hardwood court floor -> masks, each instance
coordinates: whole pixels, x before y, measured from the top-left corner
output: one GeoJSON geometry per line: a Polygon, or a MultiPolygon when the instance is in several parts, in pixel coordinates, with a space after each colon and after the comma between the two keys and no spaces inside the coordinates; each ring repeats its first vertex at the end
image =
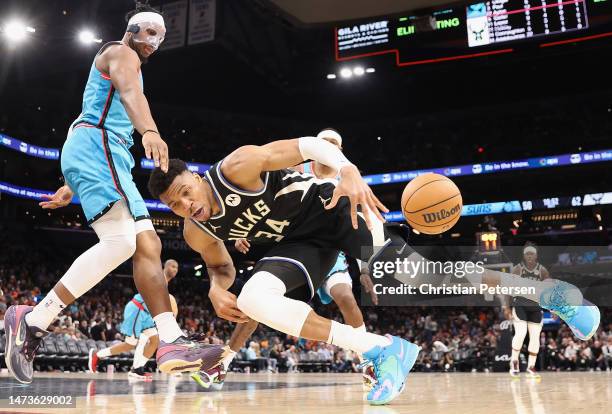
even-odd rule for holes
{"type": "Polygon", "coordinates": [[[152,382],[128,381],[126,374],[81,374],[37,373],[31,386],[22,386],[5,374],[0,374],[0,412],[79,413],[121,414],[126,413],[156,413],[274,414],[301,413],[379,414],[410,413],[437,414],[475,414],[506,413],[519,414],[612,413],[612,373],[565,372],[561,373],[544,373],[541,380],[532,380],[522,377],[516,381],[505,374],[463,373],[441,374],[410,374],[404,393],[389,405],[380,407],[369,406],[364,402],[360,374],[230,374],[222,391],[204,391],[185,374],[180,378],[157,375],[152,382]],[[76,397],[76,408],[5,408],[9,395],[51,395],[72,395],[76,397]]]}

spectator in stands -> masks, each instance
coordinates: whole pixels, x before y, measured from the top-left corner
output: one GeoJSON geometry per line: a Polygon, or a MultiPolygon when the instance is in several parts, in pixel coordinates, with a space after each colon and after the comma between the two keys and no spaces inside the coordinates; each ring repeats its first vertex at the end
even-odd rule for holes
{"type": "Polygon", "coordinates": [[[568,338],[564,338],[565,345],[564,354],[563,352],[564,360],[564,368],[567,370],[571,370],[576,368],[576,365],[579,348],[572,338],[566,337],[568,338]]]}
{"type": "Polygon", "coordinates": [[[291,345],[288,350],[284,352],[284,357],[286,361],[288,372],[297,372],[298,370],[298,363],[299,359],[297,351],[295,346],[291,345]]]}
{"type": "Polygon", "coordinates": [[[257,358],[256,347],[256,343],[255,341],[251,341],[248,347],[245,351],[246,359],[249,361],[255,361],[258,357],[257,358]]]}
{"type": "Polygon", "coordinates": [[[320,343],[318,351],[317,350],[318,356],[318,360],[323,361],[331,361],[333,355],[331,350],[330,349],[330,345],[322,343],[320,343]]]}
{"type": "Polygon", "coordinates": [[[578,346],[577,362],[577,366],[580,370],[584,370],[593,369],[592,364],[593,366],[593,354],[588,342],[581,342],[578,346]]]}
{"type": "Polygon", "coordinates": [[[67,328],[64,333],[64,339],[67,340],[77,340],[81,338],[75,333],[77,332],[74,326],[71,326],[67,328]]]}
{"type": "Polygon", "coordinates": [[[269,354],[269,358],[271,362],[270,365],[274,372],[279,372],[279,370],[287,367],[287,361],[283,353],[283,349],[282,344],[278,343],[274,344],[269,354]]]}
{"type": "Polygon", "coordinates": [[[557,344],[554,338],[550,338],[547,343],[546,348],[545,356],[546,360],[546,369],[551,370],[558,370],[561,366],[563,355],[559,351],[557,344]]]}
{"type": "Polygon", "coordinates": [[[115,319],[111,319],[109,316],[106,320],[106,323],[104,327],[105,330],[104,335],[107,341],[111,341],[117,339],[121,339],[120,335],[118,337],[119,331],[117,328],[118,323],[115,319]]]}
{"type": "Polygon", "coordinates": [[[106,341],[105,332],[105,327],[106,321],[101,318],[97,319],[96,318],[95,324],[90,328],[91,337],[93,340],[100,341],[98,340],[106,341]]]}
{"type": "Polygon", "coordinates": [[[79,321],[78,330],[84,338],[90,338],[91,336],[89,330],[88,322],[86,319],[79,321]]]}
{"type": "Polygon", "coordinates": [[[592,368],[598,371],[601,371],[606,369],[604,356],[602,348],[602,344],[600,340],[595,340],[592,345],[591,349],[593,356],[592,368]]]}
{"type": "Polygon", "coordinates": [[[602,350],[604,358],[606,369],[608,371],[612,369],[612,335],[607,336],[607,344],[602,347],[602,350]]]}
{"type": "MultiPolygon", "coordinates": [[[[6,303],[0,301],[0,332],[4,332],[5,328],[4,327],[4,316],[7,308],[6,303]]],[[[1,298],[3,296],[1,295],[0,295],[1,298]]]]}

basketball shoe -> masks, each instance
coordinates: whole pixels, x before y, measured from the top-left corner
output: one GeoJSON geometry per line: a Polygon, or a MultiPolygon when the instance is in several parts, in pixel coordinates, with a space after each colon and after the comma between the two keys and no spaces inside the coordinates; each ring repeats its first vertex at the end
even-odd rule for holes
{"type": "Polygon", "coordinates": [[[515,378],[519,378],[520,372],[519,365],[519,361],[512,361],[511,360],[509,373],[511,377],[515,378]]]}
{"type": "Polygon", "coordinates": [[[144,367],[140,367],[138,368],[131,368],[131,369],[128,374],[128,378],[139,380],[150,381],[152,381],[152,374],[144,371],[144,367]]]}
{"type": "Polygon", "coordinates": [[[201,386],[206,389],[211,388],[215,391],[219,391],[222,389],[227,373],[227,371],[223,368],[222,364],[206,371],[201,371],[195,372],[191,374],[191,378],[197,383],[201,386]]]}
{"type": "Polygon", "coordinates": [[[600,312],[597,306],[583,299],[582,294],[578,288],[573,285],[563,281],[552,279],[551,286],[544,290],[540,295],[540,306],[551,311],[565,321],[576,337],[582,340],[587,340],[593,336],[599,326],[600,320],[600,312]]]}
{"type": "Polygon", "coordinates": [[[540,379],[541,377],[539,373],[535,370],[535,367],[528,367],[526,370],[526,374],[527,378],[536,379],[540,379]]]}
{"type": "Polygon", "coordinates": [[[362,364],[362,383],[364,392],[368,392],[372,390],[372,389],[376,384],[376,376],[374,372],[373,366],[370,362],[362,364]]]}
{"type": "Polygon", "coordinates": [[[399,337],[387,335],[391,342],[388,346],[376,346],[363,354],[364,358],[372,362],[373,370],[376,377],[376,383],[372,389],[367,395],[367,401],[373,405],[380,405],[387,404],[399,395],[403,388],[407,377],[415,362],[421,348],[399,337]]]}
{"type": "Polygon", "coordinates": [[[164,373],[204,371],[209,369],[220,363],[224,355],[225,350],[223,345],[214,345],[206,344],[191,340],[185,337],[180,337],[170,344],[160,340],[160,344],[157,351],[157,364],[160,371],[164,373]]]}
{"type": "Polygon", "coordinates": [[[39,328],[28,326],[25,320],[25,316],[32,311],[33,307],[22,305],[13,305],[8,308],[5,314],[6,346],[5,362],[9,371],[19,382],[28,384],[32,382],[33,374],[33,363],[37,349],[48,332],[39,328]]]}
{"type": "Polygon", "coordinates": [[[97,369],[98,362],[99,358],[98,358],[96,349],[92,347],[89,351],[88,362],[88,368],[90,372],[94,373],[98,372],[97,369]]]}

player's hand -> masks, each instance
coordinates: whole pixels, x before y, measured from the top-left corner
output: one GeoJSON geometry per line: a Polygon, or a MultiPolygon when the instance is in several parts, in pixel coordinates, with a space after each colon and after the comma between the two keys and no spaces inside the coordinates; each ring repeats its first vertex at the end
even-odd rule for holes
{"type": "Polygon", "coordinates": [[[38,204],[44,209],[56,209],[62,207],[64,207],[70,203],[74,195],[70,188],[66,185],[61,187],[52,195],[43,194],[42,198],[49,201],[43,201],[38,204]]]}
{"type": "Polygon", "coordinates": [[[378,297],[374,289],[373,281],[372,280],[369,274],[363,272],[360,276],[360,282],[364,288],[365,292],[370,294],[371,299],[374,305],[378,305],[378,297]]]}
{"type": "Polygon", "coordinates": [[[250,248],[250,243],[245,239],[239,239],[235,241],[235,248],[240,252],[244,254],[248,253],[248,252],[250,248]]]}
{"type": "Polygon", "coordinates": [[[244,323],[249,321],[249,318],[241,311],[237,308],[237,298],[235,295],[228,291],[218,287],[211,287],[209,291],[209,297],[217,315],[222,318],[237,323],[244,323]]]}
{"type": "Polygon", "coordinates": [[[155,167],[160,167],[163,172],[166,173],[168,169],[168,147],[159,134],[154,131],[147,131],[142,137],[142,143],[145,150],[145,155],[147,159],[153,159],[155,167]]]}
{"type": "Polygon", "coordinates": [[[332,199],[325,208],[328,209],[334,208],[341,197],[345,196],[349,198],[351,209],[351,219],[353,227],[358,229],[357,206],[361,206],[361,209],[368,228],[372,230],[372,224],[370,218],[370,212],[374,213],[383,223],[385,221],[380,212],[381,211],[386,212],[390,211],[382,204],[362,178],[357,168],[353,165],[347,165],[340,169],[340,180],[333,193],[332,199]]]}

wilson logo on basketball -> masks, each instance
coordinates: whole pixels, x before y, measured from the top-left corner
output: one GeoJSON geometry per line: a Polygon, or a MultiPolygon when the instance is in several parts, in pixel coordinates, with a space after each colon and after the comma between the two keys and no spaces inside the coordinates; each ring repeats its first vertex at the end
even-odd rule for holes
{"type": "Polygon", "coordinates": [[[433,212],[422,214],[423,218],[426,223],[433,223],[447,219],[455,215],[461,209],[461,205],[459,203],[450,209],[442,209],[437,212],[433,212]]]}

